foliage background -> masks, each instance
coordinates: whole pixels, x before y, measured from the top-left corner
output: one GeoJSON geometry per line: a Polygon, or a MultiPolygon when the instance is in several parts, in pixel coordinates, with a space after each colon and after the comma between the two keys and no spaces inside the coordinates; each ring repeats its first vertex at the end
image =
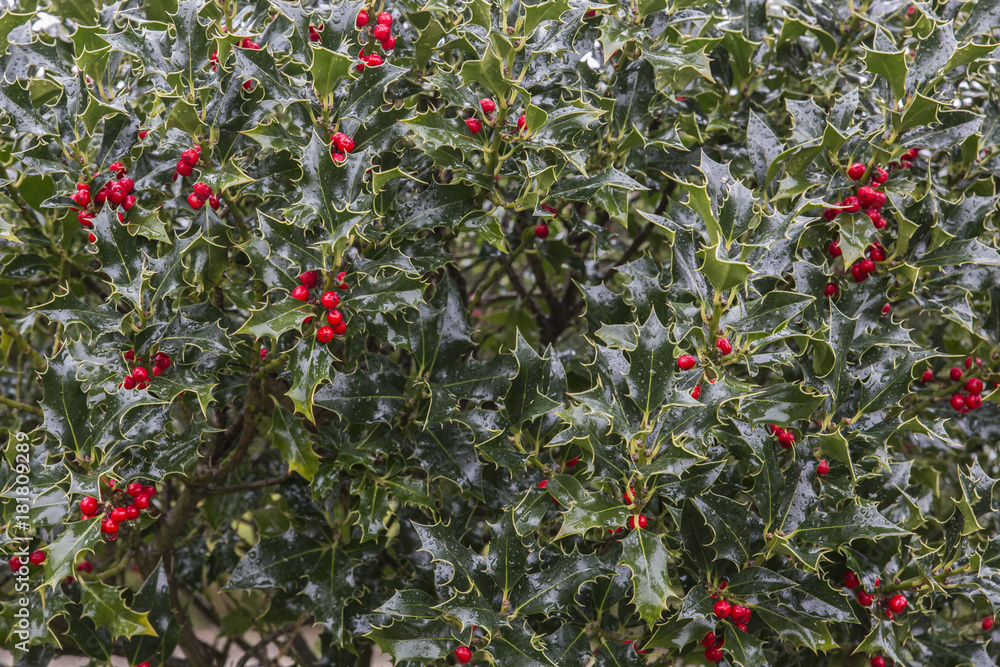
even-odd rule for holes
{"type": "MultiPolygon", "coordinates": [[[[252,626],[270,643],[304,665],[365,665],[375,643],[402,665],[445,664],[459,644],[475,648],[474,662],[512,667],[697,663],[709,629],[724,637],[728,665],[854,665],[878,654],[911,665],[994,665],[999,653],[980,623],[1000,600],[1000,554],[995,507],[1000,260],[996,211],[998,2],[872,2],[639,0],[601,5],[574,0],[302,4],[280,0],[81,3],[22,3],[0,17],[3,190],[1,194],[2,426],[31,436],[32,544],[49,554],[43,569],[32,569],[30,648],[17,665],[44,665],[61,654],[126,655],[132,663],[212,665],[252,626]],[[153,512],[111,544],[77,508],[108,477],[157,485],[153,512]],[[119,159],[131,170],[139,200],[123,225],[107,210],[95,219],[92,245],[70,209],[73,186],[119,159]],[[922,148],[912,168],[894,170],[886,187],[888,228],[877,233],[862,213],[824,221],[821,210],[852,192],[843,171],[852,161],[883,165],[922,148]],[[301,271],[346,272],[346,336],[321,346],[301,319],[314,308],[287,298],[301,271]],[[354,69],[367,35],[353,26],[362,7],[393,12],[397,46],[377,68],[354,69]],[[145,392],[120,389],[128,349],[169,352],[175,364],[145,392]],[[948,370],[970,355],[983,360],[968,372],[987,382],[983,408],[962,415],[951,409],[948,370]],[[841,583],[850,568],[879,599],[905,591],[910,608],[893,620],[859,605],[841,583]],[[747,633],[709,613],[724,580],[726,597],[754,610],[747,633]],[[876,238],[887,251],[875,274],[857,285],[844,272],[876,238]],[[184,201],[196,177],[223,195],[223,209],[192,211],[184,201]],[[171,182],[174,162],[195,141],[204,156],[194,177],[171,182]],[[327,137],[337,129],[353,136],[357,147],[342,166],[332,162],[327,137]],[[206,617],[220,627],[214,647],[193,636],[192,619],[206,617]],[[783,451],[766,429],[772,422],[797,433],[795,448],[783,451]],[[699,357],[696,369],[681,373],[674,360],[683,352],[699,357]],[[297,633],[313,623],[323,628],[319,647],[297,633]],[[648,529],[613,532],[641,511],[648,529]],[[483,96],[499,105],[490,123],[477,108],[483,96]],[[259,51],[238,48],[231,34],[260,42],[259,51]],[[814,474],[820,455],[832,463],[825,479],[814,474]],[[553,232],[542,242],[531,231],[543,220],[553,232]],[[728,357],[715,352],[722,334],[734,345],[728,357]],[[84,557],[95,563],[90,575],[74,572],[84,557]],[[822,296],[830,279],[841,286],[837,298],[822,296]],[[462,119],[485,121],[474,137],[462,119]],[[827,255],[838,238],[844,258],[827,255]]],[[[9,437],[2,471],[4,551],[13,546],[16,451],[9,437]]],[[[0,637],[13,646],[14,580],[4,570],[0,637]]]]}

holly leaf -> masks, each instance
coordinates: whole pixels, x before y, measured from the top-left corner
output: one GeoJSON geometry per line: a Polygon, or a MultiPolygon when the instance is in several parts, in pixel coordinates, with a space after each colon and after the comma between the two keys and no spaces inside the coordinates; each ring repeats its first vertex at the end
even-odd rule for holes
{"type": "Polygon", "coordinates": [[[120,637],[132,637],[136,635],[147,635],[156,636],[156,632],[148,621],[148,612],[139,613],[126,606],[121,596],[122,590],[99,581],[82,581],[81,585],[80,602],[82,615],[92,620],[96,626],[106,629],[113,639],[120,637]]]}
{"type": "Polygon", "coordinates": [[[281,453],[284,460],[288,463],[289,471],[298,473],[308,481],[312,481],[319,467],[319,458],[313,450],[311,434],[307,431],[299,419],[285,409],[275,400],[275,406],[272,418],[271,435],[272,441],[281,453]]]}
{"type": "Polygon", "coordinates": [[[623,551],[620,564],[627,566],[632,573],[633,593],[632,603],[643,620],[651,627],[658,622],[663,612],[671,602],[676,600],[670,585],[670,553],[666,548],[661,537],[642,529],[637,529],[630,532],[622,541],[623,551]]]}

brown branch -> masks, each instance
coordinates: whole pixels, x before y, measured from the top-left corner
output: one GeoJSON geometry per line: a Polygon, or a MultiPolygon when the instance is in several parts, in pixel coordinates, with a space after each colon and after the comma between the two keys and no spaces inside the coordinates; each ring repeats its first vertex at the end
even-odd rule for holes
{"type": "Polygon", "coordinates": [[[291,471],[289,471],[280,476],[268,479],[260,480],[243,484],[226,487],[211,488],[207,490],[206,495],[210,496],[217,495],[222,495],[237,492],[262,488],[273,485],[280,484],[290,479],[295,474],[291,471]]]}

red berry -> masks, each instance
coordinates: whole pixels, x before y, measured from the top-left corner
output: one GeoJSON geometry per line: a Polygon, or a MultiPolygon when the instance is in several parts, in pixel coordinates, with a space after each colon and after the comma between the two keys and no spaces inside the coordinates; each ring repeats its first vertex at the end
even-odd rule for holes
{"type": "Polygon", "coordinates": [[[91,232],[88,236],[88,240],[90,244],[96,243],[97,239],[96,235],[95,235],[91,232]]]}
{"type": "Polygon", "coordinates": [[[790,431],[782,431],[778,436],[778,441],[781,446],[786,449],[790,448],[794,445],[795,441],[795,435],[790,431]]]}
{"type": "Polygon", "coordinates": [[[134,667],[149,667],[149,665],[148,661],[143,661],[145,662],[140,663],[134,667]]]}
{"type": "Polygon", "coordinates": [[[334,335],[333,329],[328,326],[324,326],[319,328],[317,332],[316,337],[317,341],[324,344],[329,343],[333,339],[334,335]]]}
{"type": "Polygon", "coordinates": [[[182,160],[179,160],[176,165],[176,170],[179,175],[183,177],[189,176],[193,172],[192,167],[182,160]]]}
{"type": "Polygon", "coordinates": [[[838,257],[842,255],[842,249],[840,248],[839,241],[832,241],[828,249],[828,252],[831,257],[838,257]]]}
{"type": "Polygon", "coordinates": [[[496,104],[492,99],[488,98],[484,98],[480,100],[480,105],[483,112],[488,115],[493,113],[496,109],[496,104]]]}
{"type": "MultiPolygon", "coordinates": [[[[964,363],[965,368],[970,369],[973,361],[972,357],[967,357],[964,363]]],[[[981,366],[982,363],[980,358],[976,357],[975,361],[977,366],[981,366]]]]}
{"type": "Polygon", "coordinates": [[[379,41],[383,41],[391,35],[391,30],[389,26],[379,24],[374,27],[372,34],[375,40],[379,41]]]}
{"type": "Polygon", "coordinates": [[[731,614],[732,620],[735,624],[746,624],[750,619],[752,615],[752,611],[747,607],[740,605],[733,605],[731,614]]]}
{"type": "Polygon", "coordinates": [[[984,383],[978,378],[970,378],[965,385],[965,389],[968,393],[973,394],[979,394],[983,391],[984,387],[984,383]]]}
{"type": "Polygon", "coordinates": [[[127,520],[127,512],[124,507],[117,507],[112,510],[111,515],[111,519],[117,523],[121,523],[127,520]]]}
{"type": "Polygon", "coordinates": [[[730,603],[724,600],[718,600],[713,606],[713,613],[720,619],[724,619],[730,616],[732,609],[730,603]]]}
{"type": "Polygon", "coordinates": [[[872,201],[871,206],[876,209],[880,209],[883,208],[887,201],[885,193],[879,191],[875,191],[872,197],[872,201]]]}
{"type": "Polygon", "coordinates": [[[242,84],[243,89],[247,91],[252,91],[253,89],[253,81],[249,79],[242,84]]]}
{"type": "Polygon", "coordinates": [[[194,193],[199,199],[206,200],[212,195],[212,188],[203,182],[199,182],[194,184],[192,188],[194,193]]]}
{"type": "Polygon", "coordinates": [[[861,269],[867,274],[873,273],[876,267],[873,261],[869,259],[865,259],[860,262],[861,269]]]}
{"type": "Polygon", "coordinates": [[[121,161],[116,161],[109,166],[108,171],[112,173],[119,172],[123,173],[127,171],[127,170],[121,161]]]}
{"type": "Polygon", "coordinates": [[[345,135],[344,134],[337,145],[345,153],[351,153],[355,147],[355,143],[353,139],[345,135]]]}
{"type": "Polygon", "coordinates": [[[852,570],[848,570],[845,574],[844,579],[844,585],[850,589],[854,589],[861,585],[859,577],[852,570]]]}
{"type": "Polygon", "coordinates": [[[857,197],[853,196],[849,196],[843,200],[841,204],[847,212],[853,213],[859,211],[861,207],[860,203],[857,197]]]}
{"type": "Polygon", "coordinates": [[[950,400],[951,405],[955,410],[959,411],[963,411],[965,407],[965,397],[961,394],[954,394],[950,400]]]}
{"type": "Polygon", "coordinates": [[[626,505],[631,505],[634,501],[634,488],[629,488],[628,490],[624,491],[623,496],[623,500],[626,505]]]}
{"type": "Polygon", "coordinates": [[[336,152],[332,154],[332,158],[334,162],[342,162],[346,161],[346,158],[344,154],[338,153],[337,154],[336,152]]]}
{"type": "Polygon", "coordinates": [[[949,371],[949,375],[952,381],[959,381],[963,375],[963,371],[958,367],[954,367],[949,371]]]}
{"type": "Polygon", "coordinates": [[[127,390],[133,390],[136,386],[136,382],[131,375],[127,375],[124,379],[122,383],[123,388],[127,390]]]}
{"type": "Polygon", "coordinates": [[[472,652],[469,648],[464,646],[461,646],[455,649],[455,654],[457,661],[461,664],[466,664],[470,662],[472,656],[472,652]]]}
{"type": "Polygon", "coordinates": [[[119,529],[118,523],[111,518],[105,518],[101,524],[101,532],[109,536],[109,538],[114,539],[112,536],[117,536],[119,529]]]}
{"type": "Polygon", "coordinates": [[[342,271],[336,275],[336,279],[339,283],[338,288],[344,290],[348,289],[347,283],[345,282],[346,272],[342,271]]]}
{"type": "Polygon", "coordinates": [[[262,359],[266,358],[268,352],[266,347],[261,347],[259,353],[259,358],[262,359]]]}
{"type": "Polygon", "coordinates": [[[857,592],[856,596],[857,600],[862,606],[866,607],[871,606],[873,600],[873,596],[862,589],[857,592]]]}
{"type": "Polygon", "coordinates": [[[307,287],[313,287],[316,283],[319,277],[318,272],[314,271],[306,271],[301,274],[298,278],[299,282],[303,285],[307,287]]]}
{"type": "Polygon", "coordinates": [[[367,62],[368,66],[374,67],[383,64],[383,59],[377,54],[373,54],[367,58],[367,62]]]}
{"type": "Polygon", "coordinates": [[[30,562],[35,565],[41,565],[45,562],[46,558],[46,553],[40,550],[35,550],[30,554],[29,559],[30,562]]]}
{"type": "Polygon", "coordinates": [[[695,367],[697,363],[696,358],[690,355],[683,355],[678,358],[677,363],[678,367],[682,370],[689,370],[695,367]]]}
{"type": "Polygon", "coordinates": [[[744,632],[748,632],[747,624],[743,623],[738,623],[736,624],[735,624],[738,629],[744,632]]]}
{"type": "Polygon", "coordinates": [[[93,568],[92,564],[89,561],[85,560],[77,565],[77,571],[81,572],[88,573],[92,572],[93,568]]]}
{"type": "Polygon", "coordinates": [[[861,262],[853,264],[851,268],[851,273],[856,283],[862,282],[868,278],[868,273],[864,269],[861,262]]]}
{"type": "Polygon", "coordinates": [[[898,594],[889,599],[888,605],[893,614],[900,614],[907,608],[907,599],[903,594],[898,594]]]}
{"type": "Polygon", "coordinates": [[[304,285],[299,285],[294,288],[292,292],[292,298],[298,300],[303,301],[307,301],[309,297],[309,289],[304,285]]]}
{"type": "Polygon", "coordinates": [[[184,163],[192,167],[196,165],[198,161],[200,156],[198,152],[193,149],[187,149],[182,152],[181,159],[184,163]]]}
{"type": "Polygon", "coordinates": [[[647,516],[640,514],[633,522],[631,516],[630,518],[631,528],[635,528],[636,526],[640,529],[646,529],[648,522],[647,516]]]}
{"type": "Polygon", "coordinates": [[[701,642],[701,646],[710,647],[714,645],[716,640],[716,636],[713,632],[709,631],[704,637],[701,642]]]}
{"type": "Polygon", "coordinates": [[[121,205],[124,210],[129,211],[137,202],[137,198],[132,194],[126,196],[121,205]]]}
{"type": "Polygon", "coordinates": [[[356,70],[359,72],[363,72],[365,68],[365,64],[362,60],[355,65],[356,70]]]}
{"type": "Polygon", "coordinates": [[[716,663],[722,660],[723,656],[723,652],[721,648],[717,647],[710,647],[705,650],[705,659],[709,662],[716,663]]]}
{"type": "Polygon", "coordinates": [[[547,224],[543,223],[539,223],[534,229],[534,234],[537,239],[543,240],[547,238],[550,234],[550,230],[547,224]]]}
{"type": "Polygon", "coordinates": [[[879,656],[871,657],[870,663],[871,667],[886,667],[886,663],[885,659],[879,656]]]}
{"type": "Polygon", "coordinates": [[[214,193],[208,197],[208,202],[212,208],[212,209],[217,211],[220,207],[220,201],[218,197],[214,193]]]}
{"type": "Polygon", "coordinates": [[[880,167],[875,167],[874,172],[871,178],[871,182],[877,185],[883,185],[888,179],[888,174],[885,170],[880,167]]]}
{"type": "Polygon", "coordinates": [[[887,315],[890,311],[892,306],[888,303],[886,303],[883,307],[881,311],[882,316],[883,316],[887,315]]]}
{"type": "Polygon", "coordinates": [[[192,192],[188,195],[187,200],[188,204],[195,210],[199,210],[203,207],[205,202],[196,194],[192,192]]]}
{"type": "Polygon", "coordinates": [[[358,14],[356,18],[356,28],[362,28],[368,24],[369,20],[369,16],[367,11],[361,10],[358,14]]]}
{"type": "Polygon", "coordinates": [[[144,140],[148,134],[148,130],[139,130],[138,136],[140,140],[144,140]]]}
{"type": "Polygon", "coordinates": [[[321,303],[323,307],[329,309],[333,309],[337,307],[340,301],[339,296],[335,293],[331,291],[327,291],[322,295],[321,299],[321,303]]]}
{"type": "Polygon", "coordinates": [[[696,385],[696,387],[692,390],[691,395],[692,398],[696,400],[700,398],[701,393],[701,389],[700,385],[696,385]]]}
{"type": "Polygon", "coordinates": [[[383,40],[381,44],[383,49],[386,51],[390,51],[394,49],[396,42],[395,38],[391,35],[383,40]]]}
{"type": "Polygon", "coordinates": [[[90,204],[91,200],[90,194],[89,190],[85,189],[86,190],[77,190],[70,198],[75,202],[82,207],[86,208],[90,204]]]}
{"type": "Polygon", "coordinates": [[[919,155],[919,150],[921,149],[915,148],[910,148],[903,157],[910,160],[915,160],[919,155]]]}
{"type": "Polygon", "coordinates": [[[871,207],[873,202],[876,191],[871,186],[861,186],[857,192],[857,197],[862,205],[865,207],[871,207]]]}
{"type": "Polygon", "coordinates": [[[11,557],[8,562],[12,573],[16,573],[19,572],[23,564],[19,557],[11,557]]]}
{"type": "Polygon", "coordinates": [[[140,366],[133,369],[131,374],[132,378],[138,383],[148,380],[148,372],[144,367],[140,366]]]}
{"type": "Polygon", "coordinates": [[[156,488],[151,485],[147,485],[143,487],[143,495],[146,495],[151,498],[156,495],[156,488]]]}
{"type": "Polygon", "coordinates": [[[313,42],[317,42],[321,40],[321,36],[317,30],[316,30],[312,25],[308,26],[309,39],[313,42]]]}
{"type": "Polygon", "coordinates": [[[134,504],[130,504],[125,508],[126,512],[126,519],[129,521],[134,521],[139,517],[140,511],[134,504]]]}
{"type": "Polygon", "coordinates": [[[851,164],[847,171],[847,174],[850,179],[854,181],[858,181],[864,176],[866,169],[865,164],[858,162],[851,164]]]}
{"type": "Polygon", "coordinates": [[[922,375],[921,382],[926,383],[933,381],[934,377],[934,373],[930,370],[925,370],[922,375]]]}
{"type": "Polygon", "coordinates": [[[118,185],[119,185],[128,193],[133,192],[134,188],[134,180],[128,177],[123,177],[118,181],[118,185]]]}
{"type": "Polygon", "coordinates": [[[723,356],[729,355],[732,351],[732,346],[728,339],[724,338],[719,338],[717,341],[716,346],[723,356]]]}
{"type": "Polygon", "coordinates": [[[387,26],[391,26],[393,22],[393,19],[391,14],[387,12],[382,12],[377,15],[376,20],[378,24],[387,26]]]}
{"type": "Polygon", "coordinates": [[[548,480],[541,480],[538,485],[538,488],[543,489],[547,488],[548,480]]]}
{"type": "Polygon", "coordinates": [[[126,361],[130,362],[134,361],[135,357],[135,351],[133,350],[129,350],[125,352],[123,356],[126,361]]]}
{"type": "Polygon", "coordinates": [[[520,115],[517,121],[517,127],[519,131],[524,129],[526,121],[526,117],[524,114],[520,115]]]}
{"type": "Polygon", "coordinates": [[[827,297],[831,297],[835,296],[838,292],[838,286],[834,283],[828,283],[824,289],[824,295],[827,297]]]}
{"type": "Polygon", "coordinates": [[[982,620],[982,629],[985,631],[990,631],[994,626],[994,620],[991,616],[982,620]]]}
{"type": "Polygon", "coordinates": [[[466,125],[473,135],[478,134],[481,130],[481,124],[479,120],[474,118],[470,118],[465,120],[466,125]]]}
{"type": "Polygon", "coordinates": [[[142,484],[138,482],[133,482],[128,485],[127,490],[128,495],[134,498],[142,493],[142,484]]]}
{"type": "Polygon", "coordinates": [[[141,510],[144,510],[148,508],[150,503],[150,498],[145,494],[143,494],[134,499],[134,503],[135,507],[141,510]]]}
{"type": "Polygon", "coordinates": [[[128,193],[125,190],[120,184],[116,183],[109,188],[108,199],[114,206],[120,205],[124,200],[128,193]]]}
{"type": "Polygon", "coordinates": [[[343,322],[343,316],[341,311],[335,309],[328,311],[326,318],[328,323],[331,327],[335,327],[343,322]]]}
{"type": "Polygon", "coordinates": [[[982,399],[980,395],[976,394],[972,394],[965,396],[964,402],[966,410],[972,410],[980,408],[982,405],[982,399]]]}
{"type": "Polygon", "coordinates": [[[825,476],[829,471],[829,463],[824,459],[820,459],[817,465],[816,473],[820,476],[825,476]]]}
{"type": "Polygon", "coordinates": [[[579,460],[579,457],[574,457],[568,461],[564,464],[568,467],[574,467],[578,464],[579,460]]]}

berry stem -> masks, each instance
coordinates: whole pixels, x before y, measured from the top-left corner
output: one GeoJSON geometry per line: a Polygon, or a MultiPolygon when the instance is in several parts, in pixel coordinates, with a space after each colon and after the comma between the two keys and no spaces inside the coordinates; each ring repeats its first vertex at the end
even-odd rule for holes
{"type": "Polygon", "coordinates": [[[930,578],[923,575],[881,587],[881,593],[886,594],[904,590],[911,590],[922,587],[934,583],[941,585],[947,578],[976,571],[978,569],[970,562],[963,566],[943,572],[930,578]]]}

